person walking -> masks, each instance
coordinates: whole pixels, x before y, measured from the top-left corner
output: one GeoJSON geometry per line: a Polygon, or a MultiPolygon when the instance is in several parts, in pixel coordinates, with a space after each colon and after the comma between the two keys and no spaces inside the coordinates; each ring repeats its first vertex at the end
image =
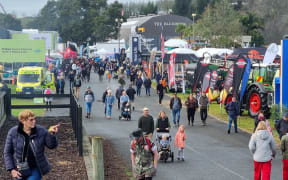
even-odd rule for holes
{"type": "Polygon", "coordinates": [[[81,79],[79,75],[78,74],[74,80],[74,93],[77,100],[79,100],[80,86],[81,88],[82,83],[81,79]]]}
{"type": "Polygon", "coordinates": [[[143,133],[145,134],[145,136],[149,137],[151,140],[153,135],[154,129],[154,121],[152,116],[150,115],[149,114],[149,110],[146,106],[144,109],[143,107],[143,116],[140,117],[138,121],[138,128],[142,129],[143,133]]]}
{"type": "Polygon", "coordinates": [[[206,126],[207,112],[207,111],[209,104],[209,100],[207,96],[206,97],[206,93],[202,92],[202,94],[200,98],[199,98],[200,114],[202,122],[202,125],[205,126],[206,126]]]}
{"type": "Polygon", "coordinates": [[[85,117],[89,119],[91,118],[91,113],[92,105],[95,99],[94,97],[94,93],[91,91],[91,87],[89,86],[88,86],[86,91],[84,95],[84,99],[86,108],[86,115],[85,117]]]}
{"type": "Polygon", "coordinates": [[[268,131],[267,128],[266,124],[264,121],[260,121],[258,125],[255,132],[252,135],[249,142],[249,149],[253,155],[254,165],[254,180],[261,180],[261,176],[262,176],[262,180],[270,180],[271,168],[272,167],[271,162],[272,158],[275,157],[276,153],[276,147],[274,139],[268,131]]]}
{"type": "Polygon", "coordinates": [[[164,88],[162,84],[162,83],[161,79],[159,83],[157,86],[157,91],[159,98],[159,104],[162,104],[162,102],[164,95],[164,88]]]}
{"type": "Polygon", "coordinates": [[[148,77],[144,80],[144,84],[146,91],[146,95],[150,96],[150,92],[151,86],[152,83],[150,78],[148,77]]]}
{"type": "Polygon", "coordinates": [[[123,90],[122,95],[120,98],[120,105],[122,110],[124,104],[125,102],[125,104],[130,102],[129,96],[126,94],[126,91],[124,91],[123,90]]]}
{"type": "Polygon", "coordinates": [[[157,175],[156,174],[157,168],[158,155],[157,146],[148,138],[144,136],[143,135],[143,131],[140,129],[136,129],[138,130],[133,131],[130,136],[133,140],[131,142],[130,150],[131,154],[132,172],[135,180],[152,180],[153,176],[157,175]]]}
{"type": "MultiPolygon", "coordinates": [[[[105,101],[105,106],[107,109],[107,119],[111,119],[112,109],[113,106],[115,102],[115,98],[112,94],[112,91],[110,90],[108,90],[107,95],[105,101]]],[[[106,114],[105,115],[106,117],[106,114]]]]}
{"type": "Polygon", "coordinates": [[[41,180],[42,177],[50,171],[50,166],[48,160],[45,155],[45,147],[48,147],[49,149],[53,149],[57,148],[58,144],[57,132],[60,124],[52,126],[48,130],[41,126],[36,124],[35,115],[32,111],[28,110],[24,110],[19,113],[18,118],[19,122],[18,125],[11,128],[8,133],[4,149],[4,155],[6,170],[11,173],[13,179],[41,180]]]}
{"type": "Polygon", "coordinates": [[[106,117],[107,108],[105,104],[107,93],[108,95],[108,91],[111,89],[108,87],[107,88],[104,92],[102,96],[102,102],[104,105],[104,114],[106,117]]]}
{"type": "Polygon", "coordinates": [[[280,141],[283,135],[285,135],[285,132],[288,131],[288,113],[284,114],[282,119],[277,123],[276,123],[275,127],[279,135],[280,141]]]}
{"type": "Polygon", "coordinates": [[[190,94],[185,103],[186,107],[187,107],[187,111],[188,125],[190,125],[190,120],[191,122],[192,127],[194,123],[194,120],[195,112],[198,107],[198,103],[197,99],[192,95],[194,94],[190,94]]]}
{"type": "Polygon", "coordinates": [[[229,118],[228,129],[227,133],[230,134],[230,133],[232,122],[234,122],[234,125],[235,133],[238,133],[237,124],[237,117],[240,116],[239,109],[239,105],[237,101],[236,97],[232,97],[232,101],[227,104],[226,103],[225,109],[228,114],[229,118]]]}
{"type": "Polygon", "coordinates": [[[115,95],[117,99],[118,103],[118,111],[120,108],[120,98],[122,94],[122,93],[124,90],[123,86],[121,84],[116,90],[116,94],[115,95]]]}
{"type": "Polygon", "coordinates": [[[134,112],[135,109],[134,104],[134,102],[136,91],[132,86],[132,84],[130,84],[128,90],[127,88],[126,93],[129,97],[131,106],[134,112]]]}
{"type": "Polygon", "coordinates": [[[286,131],[286,134],[282,136],[281,143],[280,142],[280,147],[282,154],[283,170],[283,180],[288,180],[288,131],[286,131]]]}
{"type": "Polygon", "coordinates": [[[69,76],[68,76],[70,84],[69,82],[69,84],[70,86],[69,85],[71,92],[73,89],[74,85],[74,81],[75,75],[73,71],[70,71],[69,76]]]}
{"type": "Polygon", "coordinates": [[[178,155],[177,159],[180,160],[184,161],[184,150],[185,146],[186,136],[184,125],[181,125],[178,129],[177,134],[176,132],[175,143],[175,147],[179,148],[178,149],[178,155]]]}
{"type": "Polygon", "coordinates": [[[264,121],[266,124],[268,130],[271,134],[272,136],[273,134],[273,132],[271,127],[269,121],[265,118],[264,113],[261,109],[258,113],[258,116],[255,117],[255,127],[253,132],[255,132],[256,128],[257,127],[259,122],[262,121],[264,121]]]}
{"type": "Polygon", "coordinates": [[[160,111],[158,115],[158,118],[156,122],[156,131],[159,132],[169,132],[169,128],[171,127],[168,117],[167,117],[165,112],[164,111],[160,111]]]}
{"type": "MultiPolygon", "coordinates": [[[[45,97],[44,99],[47,106],[49,105],[50,111],[53,109],[51,108],[52,102],[52,97],[45,97]]],[[[44,94],[48,95],[52,94],[52,89],[51,91],[50,86],[46,86],[48,87],[44,90],[44,94]]],[[[48,107],[46,109],[48,112],[48,107]]]]}
{"type": "Polygon", "coordinates": [[[139,75],[137,79],[136,80],[137,94],[137,96],[140,96],[141,94],[141,90],[143,82],[143,81],[140,75],[139,75]]]}
{"type": "Polygon", "coordinates": [[[181,100],[177,95],[177,93],[174,93],[174,97],[171,98],[170,103],[170,109],[172,110],[173,118],[174,128],[176,125],[176,114],[177,116],[177,124],[179,127],[180,118],[180,114],[182,106],[182,104],[181,100]]]}

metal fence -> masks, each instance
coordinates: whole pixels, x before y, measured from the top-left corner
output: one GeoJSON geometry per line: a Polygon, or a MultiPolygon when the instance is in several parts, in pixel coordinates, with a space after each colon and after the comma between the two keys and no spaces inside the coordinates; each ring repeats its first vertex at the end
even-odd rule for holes
{"type": "Polygon", "coordinates": [[[50,108],[69,108],[70,110],[70,117],[72,121],[72,125],[76,140],[77,140],[77,144],[80,157],[81,156],[83,156],[83,145],[82,140],[83,136],[82,129],[82,108],[78,103],[76,99],[73,94],[74,93],[66,94],[11,94],[11,89],[8,89],[4,97],[5,110],[6,112],[7,117],[11,117],[11,110],[14,109],[29,109],[50,108]],[[47,97],[58,98],[70,98],[70,103],[68,104],[63,104],[43,105],[12,105],[11,103],[11,99],[14,98],[36,98],[34,97],[41,98],[47,97]]]}

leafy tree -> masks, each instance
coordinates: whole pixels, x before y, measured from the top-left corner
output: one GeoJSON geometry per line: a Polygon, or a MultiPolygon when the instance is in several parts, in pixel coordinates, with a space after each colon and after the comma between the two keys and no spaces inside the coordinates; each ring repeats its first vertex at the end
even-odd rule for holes
{"type": "Polygon", "coordinates": [[[0,14],[0,27],[11,30],[21,31],[22,29],[21,21],[12,16],[13,15],[7,14],[0,14]]]}
{"type": "Polygon", "coordinates": [[[191,16],[190,12],[191,13],[190,7],[191,9],[191,0],[175,0],[173,11],[173,13],[175,13],[177,15],[189,17],[191,16]]]}
{"type": "Polygon", "coordinates": [[[198,20],[195,29],[195,33],[201,37],[202,39],[209,40],[212,45],[216,47],[231,47],[234,41],[242,35],[243,29],[242,25],[239,21],[239,15],[237,11],[235,11],[231,3],[227,0],[219,0],[215,2],[214,8],[208,5],[205,11],[202,16],[202,18],[198,20]]]}
{"type": "Polygon", "coordinates": [[[175,27],[175,31],[176,33],[180,33],[181,39],[182,39],[184,32],[184,31],[186,27],[184,24],[178,24],[176,28],[175,27]]]}
{"type": "Polygon", "coordinates": [[[158,9],[157,5],[151,2],[146,3],[148,4],[144,4],[140,7],[140,11],[139,13],[143,15],[152,14],[157,14],[158,9]]]}
{"type": "Polygon", "coordinates": [[[211,0],[196,0],[196,14],[200,15],[205,11],[205,7],[206,8],[210,1],[211,0]]]}
{"type": "Polygon", "coordinates": [[[252,39],[251,44],[255,44],[256,46],[260,46],[264,44],[264,37],[263,33],[264,27],[264,21],[263,19],[259,17],[254,14],[250,13],[243,15],[240,19],[240,21],[244,27],[244,30],[245,34],[252,36],[252,39]]]}

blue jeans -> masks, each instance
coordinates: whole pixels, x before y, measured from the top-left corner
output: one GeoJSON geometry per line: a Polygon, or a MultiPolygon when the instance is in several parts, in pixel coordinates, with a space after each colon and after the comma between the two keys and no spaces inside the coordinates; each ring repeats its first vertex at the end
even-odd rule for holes
{"type": "Polygon", "coordinates": [[[232,121],[234,122],[235,133],[236,131],[237,133],[237,116],[229,116],[229,120],[228,129],[229,131],[231,129],[232,121]]]}
{"type": "Polygon", "coordinates": [[[112,105],[108,105],[106,106],[107,108],[107,116],[111,117],[112,111],[112,105]]]}
{"type": "Polygon", "coordinates": [[[35,167],[32,171],[32,175],[24,179],[23,178],[21,179],[15,179],[18,180],[41,180],[41,176],[38,169],[36,168],[35,167]]]}
{"type": "Polygon", "coordinates": [[[179,123],[180,119],[180,115],[181,109],[175,109],[177,110],[173,109],[172,111],[173,115],[173,123],[176,124],[176,114],[177,116],[177,123],[179,123]]]}
{"type": "Polygon", "coordinates": [[[86,113],[91,113],[92,103],[93,102],[86,102],[86,113]]]}
{"type": "Polygon", "coordinates": [[[146,90],[146,95],[150,95],[150,87],[147,87],[146,90]]]}
{"type": "Polygon", "coordinates": [[[137,91],[135,92],[137,92],[137,96],[140,96],[141,94],[141,87],[137,87],[137,91]]]}

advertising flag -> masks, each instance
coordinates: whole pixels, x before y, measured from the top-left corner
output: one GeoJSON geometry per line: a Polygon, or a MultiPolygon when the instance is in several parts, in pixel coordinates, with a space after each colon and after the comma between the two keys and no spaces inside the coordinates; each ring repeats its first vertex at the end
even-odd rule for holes
{"type": "Polygon", "coordinates": [[[218,96],[219,94],[219,90],[218,92],[214,92],[218,78],[218,72],[215,70],[213,70],[211,74],[211,78],[210,82],[209,87],[208,97],[210,102],[216,97],[214,96],[218,96]]]}
{"type": "Polygon", "coordinates": [[[234,70],[233,83],[232,88],[233,86],[233,95],[237,95],[238,93],[239,87],[242,80],[243,74],[246,68],[247,62],[245,58],[244,57],[240,57],[234,64],[234,70]]]}
{"type": "Polygon", "coordinates": [[[137,37],[132,37],[132,64],[134,65],[138,64],[138,53],[139,47],[138,42],[139,44],[139,38],[137,37]]]}
{"type": "Polygon", "coordinates": [[[271,44],[270,44],[265,53],[264,59],[263,60],[263,64],[269,64],[273,62],[277,54],[279,49],[277,45],[278,44],[273,43],[271,44]]]}
{"type": "Polygon", "coordinates": [[[169,86],[170,88],[174,85],[176,81],[175,80],[175,72],[174,68],[175,62],[176,53],[175,52],[171,54],[169,62],[169,86]]]}
{"type": "Polygon", "coordinates": [[[198,62],[196,70],[194,76],[193,83],[193,87],[192,92],[195,92],[196,88],[197,88],[198,84],[202,84],[202,82],[201,82],[203,79],[204,75],[208,70],[208,64],[203,61],[199,61],[201,62],[198,62]]]}
{"type": "Polygon", "coordinates": [[[203,92],[208,93],[211,76],[211,73],[210,72],[206,72],[203,79],[202,86],[202,91],[200,92],[203,92]]]}
{"type": "Polygon", "coordinates": [[[224,85],[223,93],[220,94],[222,94],[221,98],[222,100],[222,104],[225,104],[225,100],[229,92],[229,91],[233,84],[234,69],[234,65],[231,65],[229,69],[225,78],[224,85]]]}
{"type": "Polygon", "coordinates": [[[185,94],[186,93],[185,90],[185,80],[184,69],[184,65],[181,66],[182,80],[182,93],[185,94]]]}
{"type": "Polygon", "coordinates": [[[241,89],[240,100],[241,102],[244,95],[245,90],[248,82],[251,70],[251,62],[249,58],[245,59],[247,60],[247,63],[244,74],[243,75],[241,89]]]}
{"type": "Polygon", "coordinates": [[[165,57],[164,46],[164,38],[161,32],[161,58],[163,59],[165,57]]]}
{"type": "Polygon", "coordinates": [[[124,10],[122,8],[121,12],[121,16],[124,16],[124,10]]]}

